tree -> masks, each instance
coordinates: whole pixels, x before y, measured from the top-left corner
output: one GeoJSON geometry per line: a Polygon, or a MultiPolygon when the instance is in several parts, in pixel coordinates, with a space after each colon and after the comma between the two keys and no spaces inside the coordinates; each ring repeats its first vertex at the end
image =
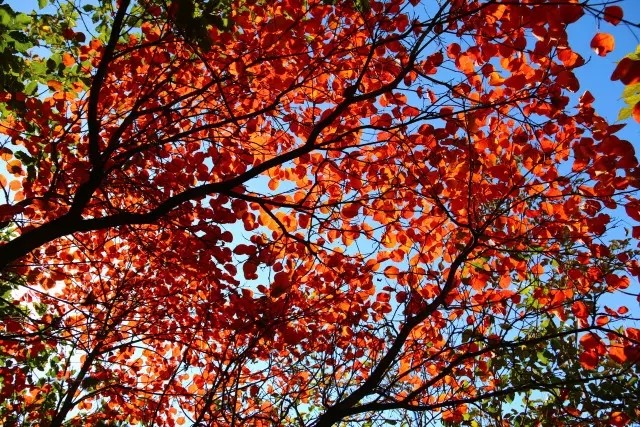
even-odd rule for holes
{"type": "MultiPolygon", "coordinates": [[[[48,380],[29,383],[31,411],[5,400],[4,408],[23,410],[18,421],[24,425],[316,425],[550,425],[565,424],[624,425],[637,420],[640,331],[629,305],[637,300],[638,250],[640,212],[638,163],[632,144],[615,136],[622,126],[610,124],[594,111],[591,93],[577,94],[580,84],[572,72],[586,62],[568,43],[566,28],[587,14],[614,24],[623,18],[618,6],[572,1],[328,1],[306,0],[216,2],[119,0],[85,4],[58,2],[32,16],[25,33],[40,49],[20,50],[22,85],[34,90],[2,89],[2,144],[4,205],[0,205],[0,219],[8,237],[0,248],[2,279],[20,287],[10,295],[25,313],[40,311],[11,332],[14,341],[34,334],[49,343],[58,373],[37,373],[48,380]]],[[[4,379],[30,362],[2,353],[4,379]]],[[[599,32],[591,42],[599,55],[612,50],[612,39],[599,32]]]]}

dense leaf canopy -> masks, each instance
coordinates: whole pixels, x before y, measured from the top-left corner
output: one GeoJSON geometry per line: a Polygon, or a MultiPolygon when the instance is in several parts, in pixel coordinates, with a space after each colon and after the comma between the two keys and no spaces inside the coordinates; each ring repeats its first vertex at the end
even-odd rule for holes
{"type": "MultiPolygon", "coordinates": [[[[607,55],[615,46],[606,26],[629,25],[616,2],[558,0],[272,0],[130,0],[82,2],[58,0],[29,15],[0,3],[0,228],[0,424],[36,426],[117,425],[306,426],[357,425],[626,425],[640,420],[640,328],[638,318],[640,171],[633,144],[616,136],[623,125],[609,123],[593,108],[594,96],[582,90],[573,70],[589,64],[568,42],[567,29],[584,16],[599,24],[587,38],[598,55],[607,55]]],[[[629,85],[640,80],[632,58],[621,61],[611,77],[629,85]]]]}

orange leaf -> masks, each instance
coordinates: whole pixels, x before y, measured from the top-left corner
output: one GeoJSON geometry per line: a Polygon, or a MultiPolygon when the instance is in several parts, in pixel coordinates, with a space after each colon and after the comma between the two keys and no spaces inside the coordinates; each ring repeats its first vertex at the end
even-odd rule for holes
{"type": "Polygon", "coordinates": [[[623,11],[621,7],[617,6],[609,6],[604,9],[604,20],[614,25],[618,25],[622,21],[623,17],[623,11]]]}
{"type": "Polygon", "coordinates": [[[62,60],[63,64],[67,67],[70,67],[76,64],[74,57],[70,54],[65,52],[62,56],[62,60]]]}
{"type": "Polygon", "coordinates": [[[558,53],[558,57],[563,63],[564,67],[575,67],[580,66],[584,64],[584,59],[578,54],[567,48],[559,49],[558,53]]]}
{"type": "Polygon", "coordinates": [[[537,276],[544,274],[544,268],[542,265],[538,264],[537,264],[531,268],[531,273],[537,276]]]}
{"type": "Polygon", "coordinates": [[[9,182],[9,186],[10,190],[16,191],[21,188],[22,188],[22,185],[20,181],[18,180],[13,180],[9,182]]]}
{"type": "Polygon", "coordinates": [[[492,86],[497,86],[502,85],[505,80],[498,72],[492,72],[489,77],[489,84],[492,86]]]}
{"type": "Polygon", "coordinates": [[[47,86],[53,91],[58,91],[62,89],[63,87],[63,85],[58,81],[54,80],[50,80],[47,82],[47,86]]]}
{"type": "Polygon", "coordinates": [[[393,266],[389,266],[385,268],[384,273],[386,277],[390,278],[397,277],[399,273],[399,269],[397,267],[393,266]]]}
{"type": "Polygon", "coordinates": [[[627,352],[625,352],[625,348],[621,346],[612,346],[609,350],[609,355],[611,359],[618,363],[625,363],[628,358],[627,352]]]}
{"type": "Polygon", "coordinates": [[[600,56],[605,56],[613,50],[615,45],[615,41],[613,36],[608,33],[597,33],[593,38],[590,45],[593,50],[600,56]]]}

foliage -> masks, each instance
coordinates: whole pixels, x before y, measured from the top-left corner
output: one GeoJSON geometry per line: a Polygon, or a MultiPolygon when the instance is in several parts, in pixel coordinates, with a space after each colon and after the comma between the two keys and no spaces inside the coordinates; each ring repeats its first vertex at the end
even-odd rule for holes
{"type": "Polygon", "coordinates": [[[5,92],[14,93],[21,92],[25,89],[22,74],[25,67],[23,56],[33,45],[34,41],[27,36],[22,29],[24,26],[29,24],[31,20],[27,15],[20,13],[16,13],[11,7],[0,2],[0,91],[5,92]]]}
{"type": "Polygon", "coordinates": [[[621,110],[618,119],[623,120],[628,118],[632,115],[637,122],[640,122],[640,44],[634,53],[627,56],[618,63],[611,77],[612,80],[620,80],[626,86],[623,91],[622,98],[628,106],[621,110]]]}
{"type": "MultiPolygon", "coordinates": [[[[21,278],[8,274],[0,278],[0,379],[0,422],[4,425],[29,425],[29,420],[47,420],[47,413],[52,410],[56,399],[55,393],[57,370],[59,361],[55,347],[56,343],[54,327],[50,321],[50,317],[45,315],[47,309],[41,304],[25,304],[15,298],[14,294],[27,285],[21,278]]],[[[5,241],[12,237],[12,227],[5,227],[0,233],[0,240],[5,241]]],[[[23,302],[28,298],[22,298],[23,302]]]]}
{"type": "MultiPolygon", "coordinates": [[[[320,427],[334,425],[625,425],[638,421],[640,328],[631,308],[638,300],[640,216],[640,170],[633,145],[615,135],[622,126],[609,124],[593,109],[594,96],[580,90],[574,71],[586,62],[567,41],[567,27],[587,15],[606,26],[624,21],[620,7],[591,1],[402,0],[337,2],[324,0],[226,1],[103,0],[84,4],[60,0],[29,15],[6,9],[9,26],[24,18],[22,46],[13,31],[0,36],[13,81],[0,89],[0,152],[2,165],[0,219],[5,235],[0,251],[3,379],[1,417],[22,425],[292,425],[320,427]]],[[[601,31],[590,42],[600,56],[613,49],[613,38],[601,31]]],[[[627,82],[619,64],[613,75],[627,82]]]]}

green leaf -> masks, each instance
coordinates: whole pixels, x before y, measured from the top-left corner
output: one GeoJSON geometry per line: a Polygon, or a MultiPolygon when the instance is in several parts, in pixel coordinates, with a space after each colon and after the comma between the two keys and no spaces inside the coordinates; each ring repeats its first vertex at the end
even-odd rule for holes
{"type": "Polygon", "coordinates": [[[31,23],[31,18],[28,14],[20,13],[15,16],[15,24],[16,22],[18,28],[23,27],[25,27],[31,23]]]}
{"type": "Polygon", "coordinates": [[[545,357],[545,355],[543,351],[539,351],[541,352],[537,352],[537,355],[538,361],[545,365],[548,364],[549,361],[547,357],[545,357]]]}
{"type": "Polygon", "coordinates": [[[38,6],[41,10],[42,9],[47,6],[48,1],[49,0],[38,0],[38,6]]]}
{"type": "Polygon", "coordinates": [[[15,151],[14,156],[18,159],[25,165],[29,165],[34,163],[35,161],[33,157],[32,157],[28,154],[22,151],[15,151]]]}
{"type": "Polygon", "coordinates": [[[633,109],[633,106],[627,106],[629,107],[622,108],[619,113],[617,119],[619,121],[629,119],[627,118],[631,117],[633,109]]]}
{"type": "Polygon", "coordinates": [[[10,11],[7,11],[5,7],[0,7],[0,25],[9,27],[11,20],[11,16],[9,12],[10,11]]]}
{"type": "Polygon", "coordinates": [[[25,90],[24,90],[27,95],[33,95],[37,90],[38,86],[38,82],[36,81],[31,81],[25,88],[25,90]]]}
{"type": "Polygon", "coordinates": [[[622,94],[623,99],[629,104],[630,104],[629,98],[630,98],[637,95],[640,96],[640,83],[635,83],[637,84],[630,85],[625,87],[622,94]]]}

